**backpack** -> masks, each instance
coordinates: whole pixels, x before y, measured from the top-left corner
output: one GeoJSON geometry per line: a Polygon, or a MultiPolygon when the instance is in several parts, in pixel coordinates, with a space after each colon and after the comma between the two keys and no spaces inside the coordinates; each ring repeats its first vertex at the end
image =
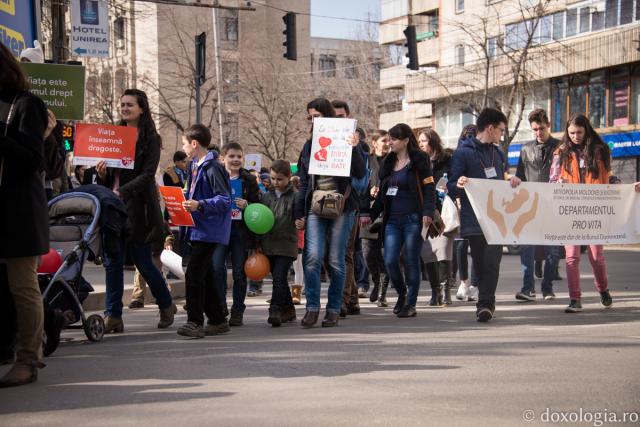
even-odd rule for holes
{"type": "Polygon", "coordinates": [[[365,173],[362,178],[358,178],[352,177],[351,180],[351,186],[354,191],[360,196],[366,194],[368,190],[371,172],[369,165],[369,156],[365,153],[360,154],[363,155],[365,164],[365,173]]]}

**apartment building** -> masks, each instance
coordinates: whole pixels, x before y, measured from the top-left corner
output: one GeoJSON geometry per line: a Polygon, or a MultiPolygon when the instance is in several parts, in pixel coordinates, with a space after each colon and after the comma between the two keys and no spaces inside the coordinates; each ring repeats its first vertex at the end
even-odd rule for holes
{"type": "Polygon", "coordinates": [[[533,108],[541,107],[549,110],[553,132],[561,133],[569,114],[580,112],[585,113],[612,149],[614,170],[626,183],[640,179],[640,22],[640,0],[458,0],[381,0],[383,23],[380,28],[380,44],[385,45],[401,45],[406,42],[402,31],[410,24],[416,26],[420,70],[410,72],[403,63],[381,70],[382,89],[404,89],[404,98],[402,110],[380,115],[381,128],[403,120],[415,128],[434,127],[448,146],[455,147],[461,128],[474,120],[474,114],[483,105],[492,105],[503,109],[510,119],[509,128],[513,137],[508,154],[511,165],[517,161],[520,144],[533,138],[525,118],[533,108]]]}

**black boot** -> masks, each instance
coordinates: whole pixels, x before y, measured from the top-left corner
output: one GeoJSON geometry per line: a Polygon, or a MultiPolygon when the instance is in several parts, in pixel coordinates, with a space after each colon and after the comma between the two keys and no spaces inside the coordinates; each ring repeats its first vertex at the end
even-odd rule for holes
{"type": "Polygon", "coordinates": [[[307,310],[302,320],[301,321],[301,327],[306,329],[311,328],[316,324],[319,316],[319,312],[317,311],[311,311],[307,310]]]}
{"type": "Polygon", "coordinates": [[[387,275],[385,274],[383,281],[381,285],[380,295],[378,299],[378,307],[388,307],[388,304],[386,298],[387,291],[389,283],[389,279],[387,275]]]}
{"type": "Polygon", "coordinates": [[[429,306],[438,306],[436,307],[442,306],[443,302],[443,300],[442,289],[440,285],[431,288],[432,293],[431,298],[429,302],[429,306]]]}
{"type": "Polygon", "coordinates": [[[370,302],[376,302],[378,299],[380,287],[379,279],[378,282],[375,283],[371,291],[369,298],[370,302]]]}
{"type": "Polygon", "coordinates": [[[404,295],[399,295],[397,301],[396,305],[394,307],[393,312],[394,314],[398,314],[405,305],[406,303],[406,294],[402,294],[404,295]]]}
{"type": "Polygon", "coordinates": [[[278,306],[272,306],[269,308],[269,312],[268,323],[270,324],[274,327],[279,327],[282,323],[282,319],[281,312],[278,306]]]}
{"type": "Polygon", "coordinates": [[[443,297],[442,301],[443,305],[447,306],[452,305],[451,294],[451,280],[446,280],[443,284],[443,297]]]}

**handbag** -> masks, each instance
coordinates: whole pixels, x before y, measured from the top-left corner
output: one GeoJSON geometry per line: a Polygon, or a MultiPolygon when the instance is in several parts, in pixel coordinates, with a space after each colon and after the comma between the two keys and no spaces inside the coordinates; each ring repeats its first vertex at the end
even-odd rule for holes
{"type": "Polygon", "coordinates": [[[329,219],[337,219],[343,212],[345,203],[350,193],[350,185],[344,195],[336,191],[318,190],[314,190],[312,194],[311,209],[312,213],[322,218],[329,219]]]}
{"type": "Polygon", "coordinates": [[[448,236],[456,234],[458,232],[460,225],[460,221],[458,209],[453,201],[449,196],[445,196],[443,203],[441,216],[445,226],[443,233],[448,236]]]}

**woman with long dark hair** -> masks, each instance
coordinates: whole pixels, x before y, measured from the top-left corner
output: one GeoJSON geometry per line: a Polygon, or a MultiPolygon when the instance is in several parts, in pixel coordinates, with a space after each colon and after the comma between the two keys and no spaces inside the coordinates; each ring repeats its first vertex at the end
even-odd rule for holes
{"type": "Polygon", "coordinates": [[[421,234],[422,228],[430,226],[434,214],[435,204],[435,187],[429,159],[420,149],[412,130],[407,124],[397,124],[389,130],[390,142],[390,152],[385,158],[380,169],[380,189],[371,212],[371,218],[375,220],[383,212],[384,242],[384,255],[385,267],[399,296],[393,311],[400,318],[417,316],[415,308],[420,285],[420,254],[423,241],[421,234]],[[399,263],[401,251],[403,255],[405,276],[403,277],[399,263]]]}
{"type": "MultiPolygon", "coordinates": [[[[304,145],[298,160],[298,174],[300,178],[300,187],[294,208],[297,229],[305,229],[305,238],[303,258],[304,274],[304,282],[306,293],[306,313],[301,322],[302,328],[311,328],[317,322],[320,308],[320,293],[321,287],[320,274],[326,250],[328,253],[328,269],[330,280],[325,318],[322,322],[322,327],[332,327],[337,325],[342,302],[343,289],[346,275],[345,259],[347,243],[354,222],[359,200],[356,192],[352,191],[350,177],[325,176],[321,175],[309,175],[312,142],[310,138],[304,145]],[[344,207],[341,214],[335,218],[330,219],[312,211],[311,202],[315,191],[343,194],[344,200],[344,207]]],[[[335,111],[330,101],[323,98],[317,98],[307,105],[308,120],[313,123],[314,118],[327,117],[335,117],[335,111]]],[[[353,146],[350,173],[351,177],[362,178],[365,174],[364,155],[357,146],[359,141],[355,134],[349,142],[353,146]]]]}
{"type": "Polygon", "coordinates": [[[41,173],[44,154],[44,136],[48,121],[46,108],[42,100],[29,92],[29,84],[13,54],[0,42],[0,206],[0,259],[4,260],[0,273],[7,278],[0,278],[0,320],[2,332],[0,336],[0,364],[14,363],[11,369],[0,381],[0,387],[18,386],[37,380],[37,368],[44,366],[39,362],[42,355],[43,305],[37,277],[38,256],[49,252],[48,214],[46,196],[41,173]],[[17,328],[17,338],[14,362],[13,339],[17,328]]]}
{"type": "MultiPolygon", "coordinates": [[[[122,169],[106,168],[104,162],[100,162],[96,167],[99,177],[99,183],[108,187],[121,197],[127,210],[130,233],[126,242],[126,248],[131,255],[138,270],[147,283],[160,309],[160,320],[157,328],[167,328],[172,324],[177,310],[162,274],[153,263],[151,244],[163,237],[163,222],[155,180],[155,174],[160,160],[161,138],[156,129],[151,113],[146,93],[136,89],[126,89],[120,100],[121,121],[119,125],[136,127],[138,131],[134,164],[134,169],[122,169]]],[[[105,332],[123,332],[122,309],[124,248],[121,241],[106,242],[104,262],[107,278],[105,332]]]]}
{"type": "MultiPolygon", "coordinates": [[[[451,263],[453,256],[453,237],[443,235],[435,237],[430,237],[424,242],[422,256],[431,286],[432,294],[429,306],[452,305],[450,293],[451,287],[451,263]]],[[[418,143],[421,150],[430,158],[434,181],[437,184],[441,178],[448,179],[451,163],[451,152],[444,150],[440,137],[434,129],[427,129],[420,132],[418,136],[418,143]]],[[[446,183],[442,188],[437,188],[436,208],[441,214],[446,191],[446,183]]]]}
{"type": "MultiPolygon", "coordinates": [[[[609,184],[609,177],[611,173],[611,153],[609,147],[594,130],[588,118],[582,114],[574,114],[568,119],[561,143],[554,153],[550,174],[550,182],[554,183],[595,184],[609,184]]],[[[566,266],[570,300],[569,306],[565,309],[566,313],[582,312],[579,265],[581,253],[579,245],[566,245],[566,266]]],[[[602,305],[606,308],[612,307],[612,299],[608,289],[608,281],[606,264],[602,245],[588,245],[588,256],[593,270],[596,287],[600,294],[602,305]]]]}

